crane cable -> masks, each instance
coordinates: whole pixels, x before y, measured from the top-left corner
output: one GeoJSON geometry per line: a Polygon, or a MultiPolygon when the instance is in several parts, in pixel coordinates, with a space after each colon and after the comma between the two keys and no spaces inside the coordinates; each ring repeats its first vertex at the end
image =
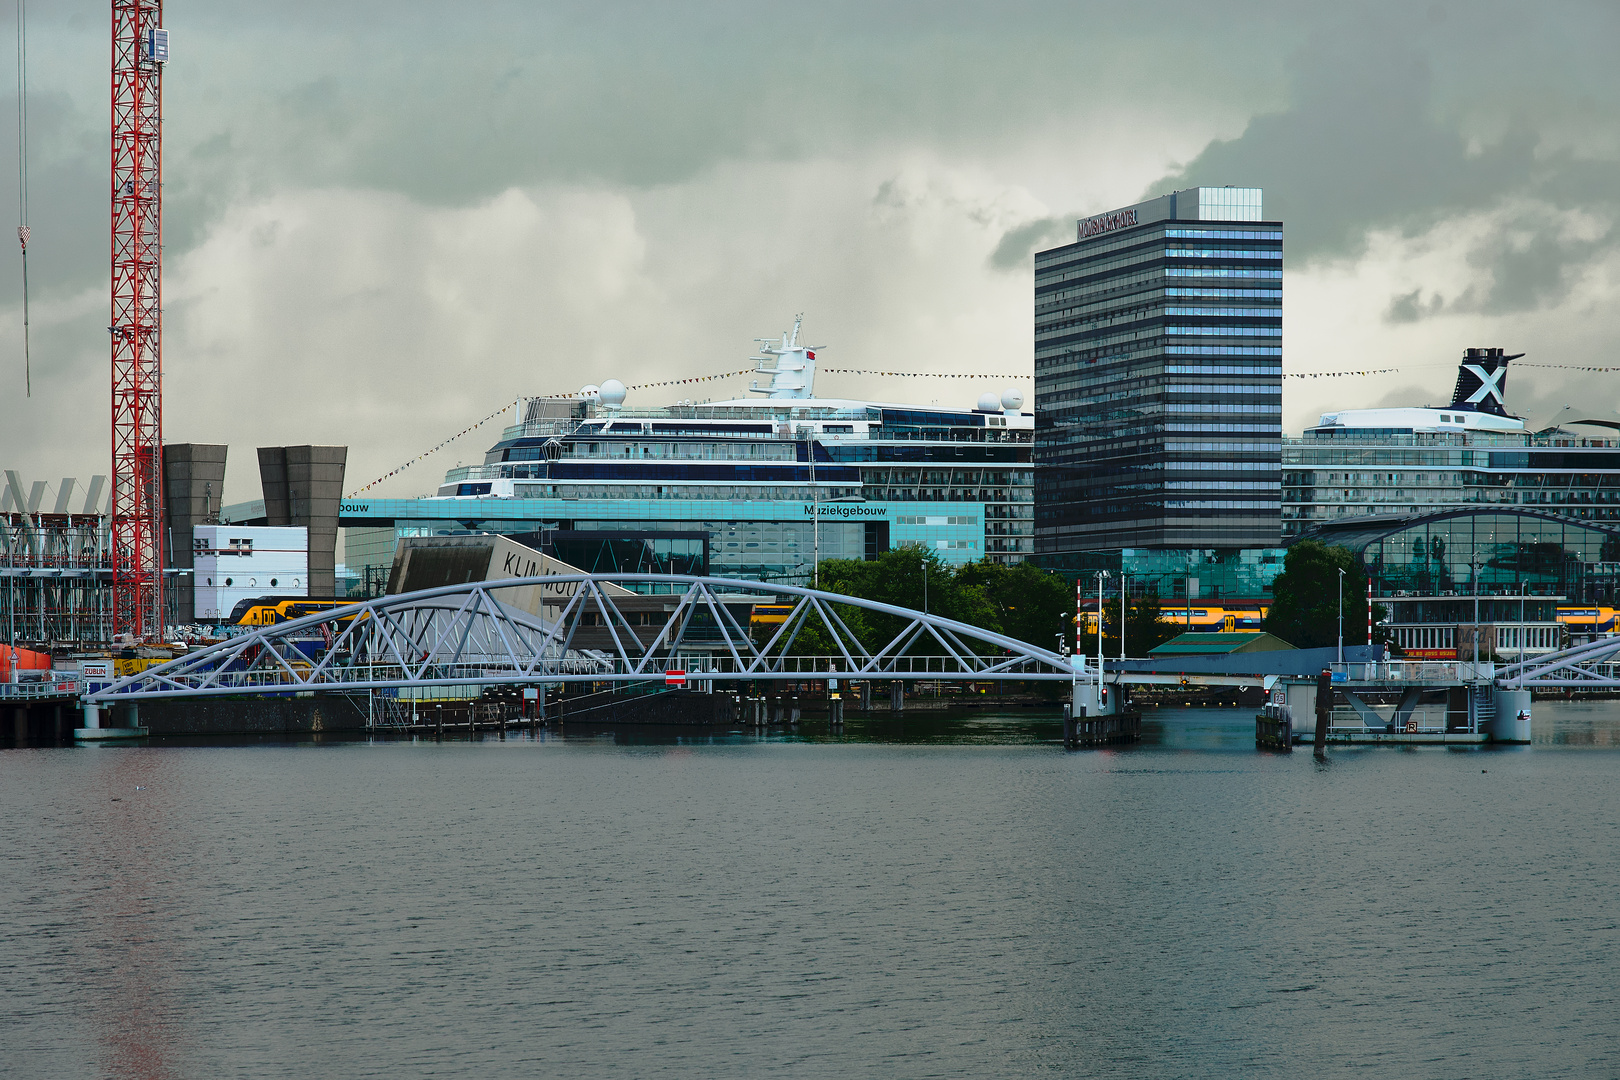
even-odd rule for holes
{"type": "Polygon", "coordinates": [[[26,0],[17,0],[17,47],[19,174],[19,218],[18,235],[21,251],[25,361],[25,382],[26,396],[31,398],[31,370],[27,250],[30,233],[28,222],[26,72],[26,0]]]}

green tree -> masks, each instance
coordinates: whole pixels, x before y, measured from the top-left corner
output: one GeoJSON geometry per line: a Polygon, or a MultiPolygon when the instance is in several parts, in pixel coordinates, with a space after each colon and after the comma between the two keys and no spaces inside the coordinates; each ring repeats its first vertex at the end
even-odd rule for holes
{"type": "MultiPolygon", "coordinates": [[[[1296,543],[1288,549],[1283,572],[1273,584],[1273,600],[1264,624],[1267,631],[1300,648],[1330,647],[1338,642],[1340,581],[1338,571],[1343,570],[1343,615],[1344,637],[1347,645],[1364,645],[1368,613],[1366,596],[1367,580],[1360,559],[1349,549],[1308,540],[1296,543]]],[[[1375,623],[1383,617],[1382,605],[1374,605],[1373,614],[1375,623]]],[[[1375,630],[1375,641],[1381,637],[1375,630]]]]}
{"type": "MultiPolygon", "coordinates": [[[[933,552],[912,544],[883,553],[876,561],[834,560],[821,564],[821,589],[915,610],[923,610],[995,632],[1001,630],[997,613],[979,589],[959,579],[958,575],[933,552]]],[[[869,648],[882,646],[899,633],[905,622],[902,618],[866,610],[861,617],[871,636],[862,638],[869,648]]],[[[915,647],[920,652],[938,652],[939,645],[930,638],[915,647]]]]}
{"type": "Polygon", "coordinates": [[[974,623],[1013,638],[1042,648],[1053,649],[1058,633],[1072,634],[1073,589],[1067,579],[1026,562],[1009,565],[985,559],[962,567],[956,573],[957,583],[977,591],[994,616],[996,625],[974,623]]]}

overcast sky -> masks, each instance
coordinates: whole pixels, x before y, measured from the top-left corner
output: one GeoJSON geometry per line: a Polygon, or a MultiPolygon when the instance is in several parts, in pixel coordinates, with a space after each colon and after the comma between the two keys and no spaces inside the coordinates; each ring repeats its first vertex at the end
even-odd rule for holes
{"type": "MultiPolygon", "coordinates": [[[[226,500],[258,498],[255,445],[347,443],[351,491],[520,395],[570,392],[587,382],[691,377],[747,367],[753,338],[783,331],[799,310],[826,366],[1028,375],[1032,360],[1032,251],[1071,239],[1074,219],[1190,184],[1263,186],[1267,215],[1285,221],[1285,371],[1400,368],[1399,376],[1286,381],[1284,429],[1293,434],[1326,408],[1445,401],[1462,348],[1500,345],[1534,363],[1620,367],[1620,4],[1606,3],[768,3],[240,3],[168,0],[172,60],[165,73],[166,439],[231,444],[226,500]]],[[[15,253],[0,261],[0,463],[30,480],[108,472],[108,6],[76,0],[29,4],[33,399],[23,398],[20,276],[15,253]]],[[[1562,409],[1620,421],[1620,375],[1518,367],[1509,378],[1509,405],[1540,425],[1562,409]]],[[[1001,383],[822,376],[820,393],[964,404],[1001,383]]],[[[455,463],[478,461],[499,430],[492,423],[372,491],[401,497],[429,492],[455,463]]],[[[16,214],[15,91],[0,106],[0,214],[16,214]]],[[[632,405],[741,394],[743,379],[631,395],[632,405]]]]}

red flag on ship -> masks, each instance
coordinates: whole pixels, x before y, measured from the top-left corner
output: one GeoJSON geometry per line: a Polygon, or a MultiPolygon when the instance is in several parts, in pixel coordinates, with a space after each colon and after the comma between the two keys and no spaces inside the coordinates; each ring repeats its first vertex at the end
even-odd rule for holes
{"type": "Polygon", "coordinates": [[[815,360],[815,352],[808,350],[806,352],[807,359],[811,360],[815,360]]]}

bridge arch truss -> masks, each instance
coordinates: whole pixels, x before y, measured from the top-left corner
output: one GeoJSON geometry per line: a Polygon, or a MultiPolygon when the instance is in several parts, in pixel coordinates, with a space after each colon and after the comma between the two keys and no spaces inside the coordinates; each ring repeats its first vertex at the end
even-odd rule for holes
{"type": "Polygon", "coordinates": [[[145,699],[503,685],[665,682],[666,672],[681,668],[692,681],[920,680],[1069,682],[1087,676],[1083,661],[938,615],[814,589],[731,579],[649,574],[578,574],[476,582],[378,598],[264,627],[125,677],[84,697],[98,706],[145,699]],[[536,587],[548,597],[537,616],[500,598],[536,587]],[[852,629],[868,615],[885,616],[891,630],[881,643],[852,629]],[[756,604],[780,605],[781,622],[757,627],[748,615],[756,604]],[[650,612],[649,592],[663,603],[650,612]]]}
{"type": "Polygon", "coordinates": [[[1616,660],[1620,651],[1620,637],[1609,637],[1497,667],[1495,681],[1503,689],[1534,689],[1541,688],[1611,690],[1620,688],[1620,663],[1616,660]]]}

